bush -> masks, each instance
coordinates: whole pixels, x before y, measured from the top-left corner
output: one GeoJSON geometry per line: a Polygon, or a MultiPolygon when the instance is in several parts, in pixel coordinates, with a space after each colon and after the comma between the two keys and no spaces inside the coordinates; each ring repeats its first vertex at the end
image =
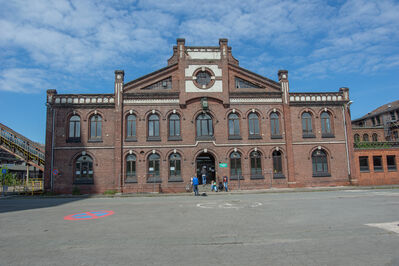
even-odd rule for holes
{"type": "Polygon", "coordinates": [[[114,195],[118,192],[115,190],[107,190],[102,194],[107,195],[114,195]]]}

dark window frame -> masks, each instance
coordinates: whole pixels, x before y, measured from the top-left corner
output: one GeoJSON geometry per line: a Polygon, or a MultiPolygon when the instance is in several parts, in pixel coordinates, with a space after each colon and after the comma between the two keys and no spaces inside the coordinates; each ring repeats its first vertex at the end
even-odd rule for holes
{"type": "Polygon", "coordinates": [[[182,171],[181,166],[182,158],[180,154],[178,153],[172,153],[169,157],[169,177],[168,181],[171,182],[181,182],[183,181],[182,176],[182,171]],[[174,170],[171,170],[172,167],[174,167],[174,170]]]}
{"type": "Polygon", "coordinates": [[[328,155],[326,151],[322,149],[316,149],[316,150],[312,152],[312,169],[313,177],[327,177],[331,176],[330,172],[329,171],[328,159],[328,155]]]}
{"type": "Polygon", "coordinates": [[[373,161],[373,168],[374,172],[382,172],[384,171],[383,166],[382,156],[378,155],[372,157],[373,161]],[[379,164],[378,162],[379,160],[379,164]]]}
{"type": "Polygon", "coordinates": [[[126,140],[131,141],[136,141],[137,139],[137,118],[135,114],[128,114],[126,118],[126,140]]]}
{"type": "Polygon", "coordinates": [[[303,112],[301,116],[301,118],[302,134],[303,138],[314,138],[315,136],[313,132],[313,117],[311,113],[309,112],[303,112]]]}
{"type": "Polygon", "coordinates": [[[259,139],[261,138],[260,129],[260,123],[259,114],[255,112],[253,112],[248,115],[248,129],[249,139],[259,139]]]}
{"type": "Polygon", "coordinates": [[[280,138],[278,139],[282,138],[281,134],[280,125],[280,116],[278,112],[272,112],[270,115],[270,122],[271,138],[273,139],[280,138]]]}
{"type": "Polygon", "coordinates": [[[158,114],[151,114],[148,116],[147,129],[147,140],[150,141],[159,141],[161,140],[160,135],[160,118],[158,114]]]}
{"type": "Polygon", "coordinates": [[[126,178],[125,182],[132,183],[137,183],[137,156],[134,154],[130,154],[128,155],[127,155],[125,160],[126,162],[126,171],[125,176],[126,174],[126,178]]]}
{"type": "Polygon", "coordinates": [[[152,153],[146,158],[148,158],[147,165],[147,183],[161,183],[160,173],[161,169],[161,158],[159,154],[157,153],[152,153]],[[150,172],[150,168],[153,168],[152,172],[151,170],[150,172]]]}
{"type": "Polygon", "coordinates": [[[320,116],[321,126],[322,138],[333,138],[334,136],[332,124],[333,124],[332,121],[331,117],[332,117],[330,113],[326,111],[323,111],[320,116]]]}
{"type": "Polygon", "coordinates": [[[228,135],[229,139],[241,139],[240,130],[240,120],[238,115],[234,113],[230,113],[228,117],[228,135]]]}
{"type": "Polygon", "coordinates": [[[68,135],[67,142],[70,143],[77,143],[81,142],[81,120],[80,116],[75,114],[70,117],[68,121],[68,130],[67,137],[68,135]],[[77,121],[76,119],[77,117],[77,121]]]}
{"type": "Polygon", "coordinates": [[[368,172],[370,171],[369,156],[359,156],[359,166],[360,172],[368,172]]]}
{"type": "Polygon", "coordinates": [[[281,179],[285,178],[285,176],[283,172],[283,162],[282,158],[283,158],[281,151],[274,150],[272,154],[273,166],[273,179],[281,179]]]}
{"type": "Polygon", "coordinates": [[[93,165],[94,161],[93,161],[92,157],[86,154],[87,155],[81,155],[75,159],[74,178],[73,183],[76,184],[94,184],[94,172],[93,165]],[[83,172],[86,171],[86,173],[83,172]]]}
{"type": "Polygon", "coordinates": [[[102,141],[102,116],[98,114],[95,114],[91,116],[89,122],[90,120],[89,133],[89,141],[95,142],[96,141],[102,141]],[[93,134],[93,128],[94,130],[94,137],[93,134]]]}
{"type": "Polygon", "coordinates": [[[394,155],[386,155],[386,157],[387,167],[388,171],[397,171],[397,169],[396,156],[394,155]],[[390,158],[393,158],[393,164],[390,164],[390,158]]]}
{"type": "Polygon", "coordinates": [[[236,180],[240,179],[241,180],[243,179],[242,172],[242,166],[241,153],[237,152],[233,152],[231,153],[230,154],[230,180],[236,180]]]}
{"type": "Polygon", "coordinates": [[[212,116],[207,113],[200,113],[196,118],[196,135],[197,139],[201,140],[204,139],[213,139],[214,137],[213,119],[212,116]]]}
{"type": "Polygon", "coordinates": [[[262,154],[258,151],[252,151],[250,154],[250,178],[253,179],[264,179],[263,173],[262,170],[262,154]]]}
{"type": "Polygon", "coordinates": [[[168,140],[181,140],[181,120],[180,115],[174,113],[170,115],[168,121],[168,140]]]}

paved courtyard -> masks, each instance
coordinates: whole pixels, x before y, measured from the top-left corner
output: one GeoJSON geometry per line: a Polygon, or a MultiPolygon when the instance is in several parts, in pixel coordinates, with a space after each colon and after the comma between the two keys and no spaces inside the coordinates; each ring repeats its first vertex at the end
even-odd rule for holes
{"type": "Polygon", "coordinates": [[[363,265],[399,265],[399,189],[383,189],[379,190],[358,190],[311,192],[248,194],[220,194],[206,197],[176,196],[110,198],[15,198],[0,199],[0,265],[363,265]],[[65,216],[79,214],[71,220],[64,220],[65,216]],[[89,214],[83,214],[90,211],[103,211],[89,214]],[[87,217],[101,217],[97,219],[87,219],[87,217]]]}

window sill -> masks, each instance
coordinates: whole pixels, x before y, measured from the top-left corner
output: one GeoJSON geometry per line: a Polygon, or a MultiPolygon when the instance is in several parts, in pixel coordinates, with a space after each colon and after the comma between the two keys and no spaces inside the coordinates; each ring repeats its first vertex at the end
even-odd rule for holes
{"type": "Polygon", "coordinates": [[[147,141],[161,141],[161,138],[159,137],[147,137],[147,141]]]}
{"type": "Polygon", "coordinates": [[[331,177],[331,174],[329,173],[313,173],[313,177],[331,177]]]}
{"type": "Polygon", "coordinates": [[[128,137],[124,140],[127,142],[137,142],[137,138],[135,137],[128,137]]]}
{"type": "Polygon", "coordinates": [[[83,179],[81,180],[74,180],[73,184],[75,185],[79,185],[86,184],[84,185],[89,184],[87,185],[91,184],[94,184],[94,181],[92,180],[83,179]]]}
{"type": "Polygon", "coordinates": [[[261,139],[263,138],[259,135],[250,135],[249,134],[248,139],[261,139]]]}
{"type": "Polygon", "coordinates": [[[285,175],[281,173],[275,173],[277,174],[273,174],[273,179],[285,179],[285,175]]]}
{"type": "Polygon", "coordinates": [[[182,180],[181,176],[173,176],[175,177],[170,177],[168,181],[169,182],[183,182],[183,178],[182,180]]]}
{"type": "Polygon", "coordinates": [[[334,134],[328,133],[330,134],[322,134],[322,138],[335,138],[334,134]]]}
{"type": "Polygon", "coordinates": [[[89,139],[88,142],[91,143],[100,143],[104,141],[101,139],[89,139]]]}
{"type": "Polygon", "coordinates": [[[271,135],[271,139],[282,139],[283,138],[282,135],[271,135]]]}
{"type": "Polygon", "coordinates": [[[313,134],[303,134],[303,138],[314,138],[317,137],[313,134]]]}
{"type": "Polygon", "coordinates": [[[200,136],[195,138],[197,139],[195,140],[200,140],[198,141],[205,140],[215,140],[214,136],[200,136]]]}
{"type": "Polygon", "coordinates": [[[244,177],[242,176],[232,176],[231,175],[230,180],[244,180],[244,177]]]}
{"type": "Polygon", "coordinates": [[[242,140],[242,137],[238,135],[237,136],[235,135],[229,135],[228,138],[230,140],[242,140]]]}
{"type": "Polygon", "coordinates": [[[395,168],[391,168],[393,169],[388,169],[388,172],[396,172],[398,170],[395,168]]]}
{"type": "Polygon", "coordinates": [[[70,138],[66,139],[66,143],[80,143],[81,141],[80,137],[78,138],[70,138]]]}
{"type": "Polygon", "coordinates": [[[151,177],[147,179],[147,183],[162,183],[162,181],[160,177],[151,177]]]}
{"type": "Polygon", "coordinates": [[[368,170],[360,170],[360,172],[365,173],[371,172],[368,170]]]}
{"type": "Polygon", "coordinates": [[[374,172],[384,172],[384,170],[382,169],[374,169],[374,172]]]}
{"type": "Polygon", "coordinates": [[[262,175],[251,175],[250,178],[252,180],[257,180],[264,179],[264,176],[262,175]]]}
{"type": "Polygon", "coordinates": [[[125,179],[125,183],[137,183],[137,178],[135,177],[128,177],[125,179]]]}
{"type": "Polygon", "coordinates": [[[168,139],[168,141],[182,141],[182,137],[180,136],[169,136],[168,139]]]}

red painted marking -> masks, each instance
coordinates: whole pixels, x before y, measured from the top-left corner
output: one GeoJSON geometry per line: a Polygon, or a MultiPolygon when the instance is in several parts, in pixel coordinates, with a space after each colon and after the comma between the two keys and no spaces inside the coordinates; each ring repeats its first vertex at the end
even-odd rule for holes
{"type": "Polygon", "coordinates": [[[90,212],[85,212],[77,213],[65,216],[64,219],[65,220],[73,220],[71,221],[86,220],[97,219],[112,215],[114,214],[114,211],[107,211],[103,210],[105,211],[92,211],[95,212],[107,213],[104,215],[98,216],[94,213],[90,212]],[[76,215],[86,215],[91,217],[80,218],[77,218],[73,217],[76,215]]]}

